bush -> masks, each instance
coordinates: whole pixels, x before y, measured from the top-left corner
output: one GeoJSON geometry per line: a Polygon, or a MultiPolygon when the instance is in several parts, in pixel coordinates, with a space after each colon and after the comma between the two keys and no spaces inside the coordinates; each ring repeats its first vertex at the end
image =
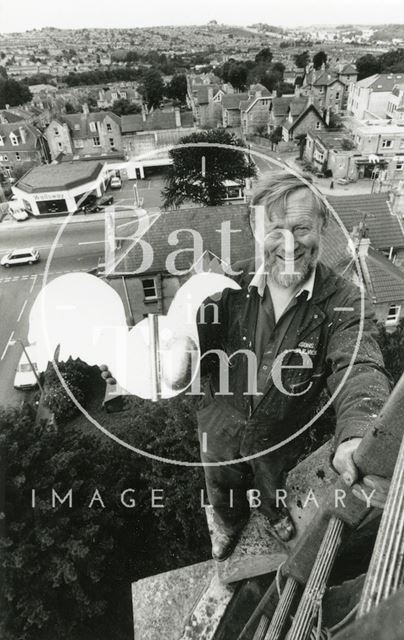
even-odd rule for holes
{"type": "MultiPolygon", "coordinates": [[[[43,403],[47,407],[54,413],[56,421],[60,424],[66,423],[78,414],[79,410],[63,386],[52,364],[49,364],[45,374],[43,403]]],[[[89,387],[90,367],[81,361],[69,359],[66,363],[61,362],[58,366],[60,372],[66,384],[76,399],[80,404],[84,404],[86,399],[89,387]]]]}

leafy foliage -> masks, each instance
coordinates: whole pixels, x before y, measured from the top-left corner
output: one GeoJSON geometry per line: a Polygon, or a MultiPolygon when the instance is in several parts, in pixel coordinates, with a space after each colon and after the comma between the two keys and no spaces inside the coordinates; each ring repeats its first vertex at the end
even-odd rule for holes
{"type": "Polygon", "coordinates": [[[296,67],[299,68],[305,68],[310,61],[310,56],[309,52],[306,50],[298,54],[294,55],[294,59],[296,67]]]}
{"type": "Polygon", "coordinates": [[[212,206],[221,204],[225,197],[224,180],[240,181],[247,177],[255,176],[255,167],[242,151],[227,148],[223,145],[245,147],[244,143],[233,134],[223,129],[196,132],[181,139],[181,144],[190,146],[173,149],[170,152],[173,162],[167,177],[167,184],[163,190],[164,208],[176,208],[186,200],[212,206]],[[206,173],[202,175],[202,157],[205,157],[206,173]]]}
{"type": "MultiPolygon", "coordinates": [[[[208,558],[210,545],[203,511],[200,507],[200,490],[205,485],[201,469],[173,466],[146,459],[116,444],[89,426],[83,416],[55,431],[42,429],[31,416],[18,409],[0,412],[0,448],[7,456],[6,497],[6,531],[0,539],[2,554],[4,607],[0,611],[0,635],[3,640],[106,640],[133,635],[130,589],[131,582],[150,575],[208,558]],[[151,488],[163,490],[165,508],[151,508],[151,488]],[[67,503],[52,505],[52,488],[62,499],[72,488],[72,508],[67,503]],[[36,490],[36,507],[31,507],[31,488],[36,490]],[[123,498],[128,507],[121,502],[121,493],[127,489],[134,489],[123,498]],[[100,492],[89,508],[96,489],[100,492]]],[[[116,436],[129,440],[143,450],[184,460],[199,460],[194,413],[191,401],[184,397],[159,404],[130,397],[126,412],[107,418],[116,422],[107,424],[116,436]]],[[[98,374],[91,379],[92,414],[105,424],[105,416],[100,416],[100,398],[104,391],[98,374]]]]}
{"type": "Polygon", "coordinates": [[[374,55],[370,54],[366,54],[356,60],[356,65],[358,73],[358,80],[368,77],[372,75],[380,72],[380,63],[378,59],[374,55]]]}
{"type": "Polygon", "coordinates": [[[142,108],[140,104],[136,103],[131,103],[128,99],[120,98],[121,99],[115,100],[111,108],[112,112],[119,116],[131,114],[136,114],[141,113],[142,108]]]}
{"type": "Polygon", "coordinates": [[[149,69],[144,76],[143,87],[144,99],[149,109],[150,108],[158,108],[163,98],[165,88],[163,80],[161,74],[157,70],[153,69],[149,69]]]}
{"type": "MultiPolygon", "coordinates": [[[[79,410],[64,388],[52,364],[49,364],[45,376],[45,391],[43,401],[45,405],[54,413],[56,421],[61,424],[67,422],[77,414],[79,410]]],[[[65,383],[79,403],[83,404],[88,390],[89,378],[89,369],[83,362],[70,360],[59,363],[58,367],[65,383]]]]}
{"type": "Polygon", "coordinates": [[[185,74],[175,74],[171,80],[166,89],[167,97],[176,100],[180,103],[184,104],[186,100],[187,90],[187,82],[185,74]]]}
{"type": "Polygon", "coordinates": [[[11,106],[17,106],[22,105],[28,102],[32,99],[32,94],[26,85],[13,79],[3,79],[0,75],[0,107],[1,109],[5,108],[7,104],[11,106]]]}
{"type": "Polygon", "coordinates": [[[320,69],[323,64],[326,64],[327,60],[327,55],[323,50],[319,50],[313,57],[313,65],[316,70],[320,69]]]}

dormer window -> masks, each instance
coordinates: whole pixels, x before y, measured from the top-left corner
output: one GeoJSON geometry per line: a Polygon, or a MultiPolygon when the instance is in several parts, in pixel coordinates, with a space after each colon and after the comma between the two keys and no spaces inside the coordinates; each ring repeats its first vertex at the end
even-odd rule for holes
{"type": "Polygon", "coordinates": [[[90,122],[90,131],[95,132],[97,131],[96,127],[96,123],[94,122],[90,122]]]}
{"type": "Polygon", "coordinates": [[[0,146],[4,146],[4,139],[0,134],[0,146]]]}

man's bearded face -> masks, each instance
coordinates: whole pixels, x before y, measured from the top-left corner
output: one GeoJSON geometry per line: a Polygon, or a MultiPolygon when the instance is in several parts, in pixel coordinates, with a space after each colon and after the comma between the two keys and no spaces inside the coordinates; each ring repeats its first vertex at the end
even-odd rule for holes
{"type": "Polygon", "coordinates": [[[287,198],[285,207],[280,211],[272,210],[270,218],[264,213],[263,224],[258,224],[256,219],[253,225],[254,234],[258,243],[264,250],[265,270],[268,274],[269,279],[283,287],[297,286],[306,280],[317,263],[320,254],[322,221],[316,210],[311,192],[305,188],[301,188],[291,193],[287,198]],[[262,235],[264,235],[264,241],[262,244],[262,235]]]}

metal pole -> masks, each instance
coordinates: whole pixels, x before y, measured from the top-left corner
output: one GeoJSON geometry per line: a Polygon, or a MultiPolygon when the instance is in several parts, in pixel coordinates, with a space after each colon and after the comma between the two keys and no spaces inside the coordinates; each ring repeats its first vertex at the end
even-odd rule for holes
{"type": "Polygon", "coordinates": [[[134,319],[130,301],[129,297],[126,283],[125,278],[126,277],[122,276],[122,282],[126,300],[129,313],[129,321],[131,326],[134,326],[134,319]]]}
{"type": "Polygon", "coordinates": [[[161,397],[160,372],[159,347],[158,315],[154,314],[149,314],[148,317],[149,334],[150,346],[151,378],[152,384],[152,401],[156,402],[161,397]]]}

